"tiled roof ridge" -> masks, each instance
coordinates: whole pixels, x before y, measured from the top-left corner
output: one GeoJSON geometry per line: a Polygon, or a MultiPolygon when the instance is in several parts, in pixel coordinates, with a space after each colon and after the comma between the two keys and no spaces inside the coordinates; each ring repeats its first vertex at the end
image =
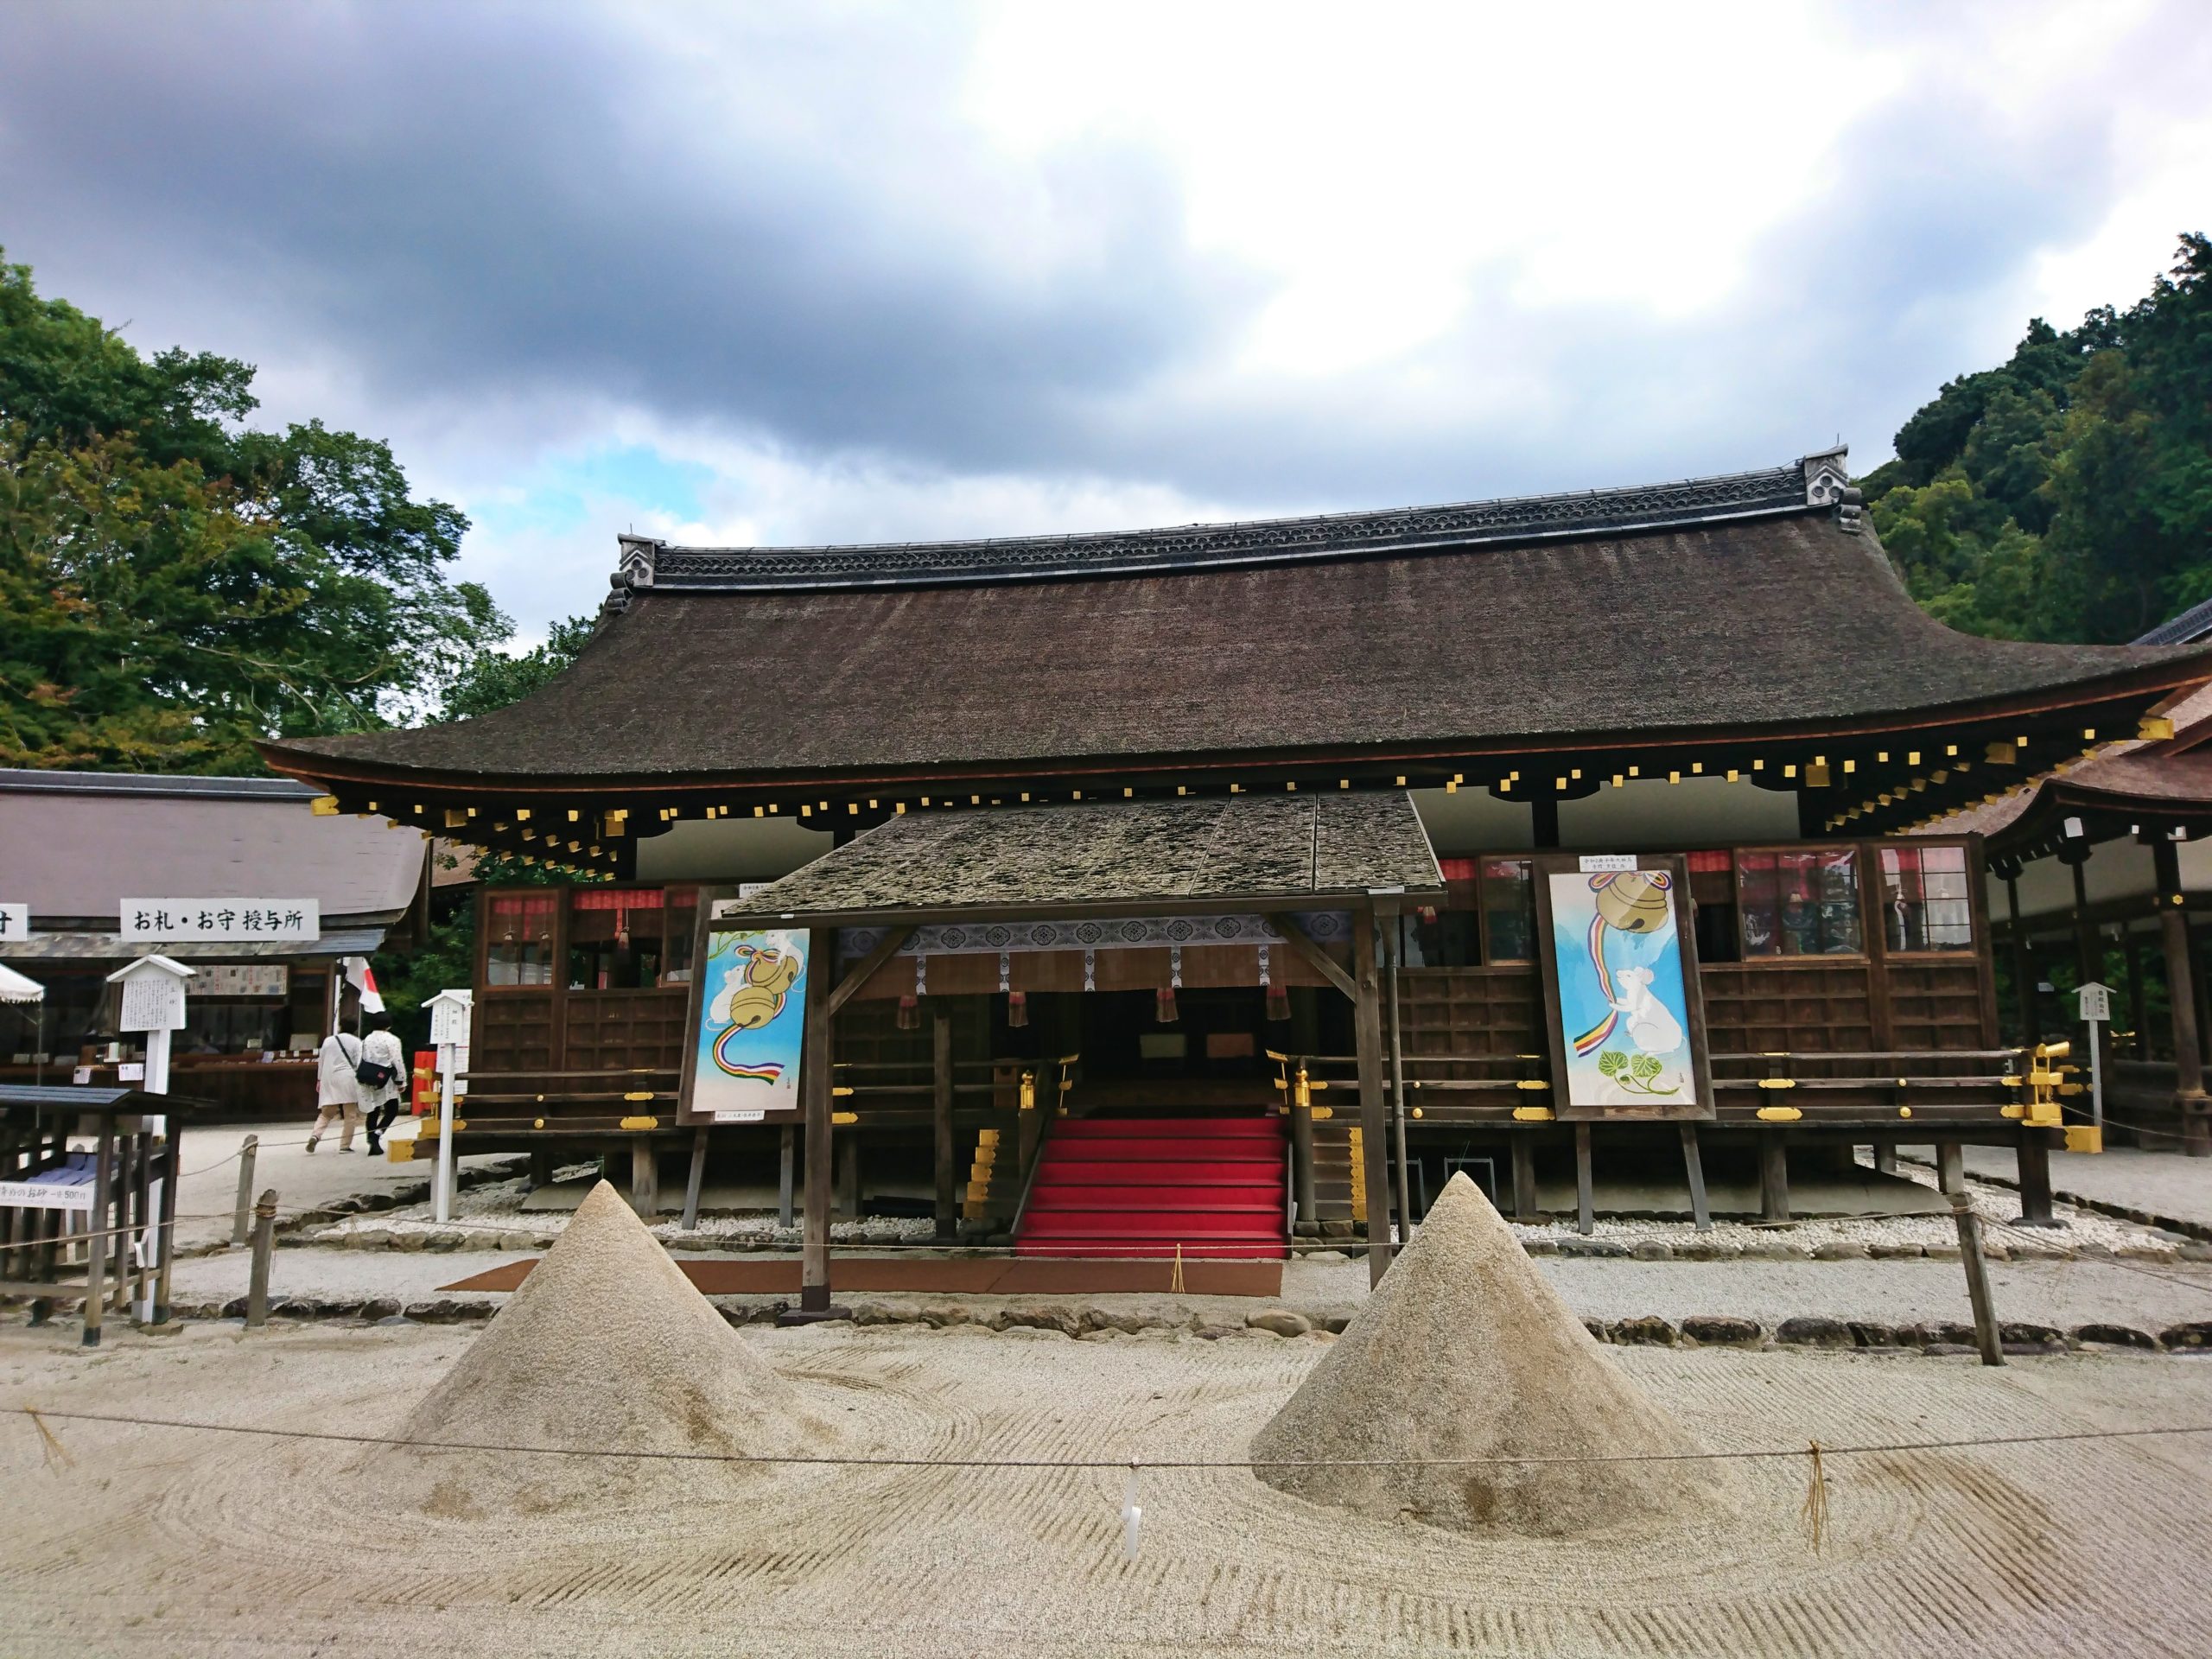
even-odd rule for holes
{"type": "Polygon", "coordinates": [[[753,548],[683,547],[635,535],[622,536],[612,607],[621,608],[633,591],[771,591],[1039,580],[1259,564],[1484,543],[1603,535],[1832,508],[1856,529],[1857,505],[1839,446],[1778,467],[1651,485],[1413,507],[1103,532],[922,543],[753,548]]]}

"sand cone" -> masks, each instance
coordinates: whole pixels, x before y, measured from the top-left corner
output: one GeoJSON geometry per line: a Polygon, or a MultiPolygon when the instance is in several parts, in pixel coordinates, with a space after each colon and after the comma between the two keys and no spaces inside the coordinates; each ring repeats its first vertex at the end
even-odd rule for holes
{"type": "MultiPolygon", "coordinates": [[[[826,1449],[828,1428],[693,1286],[613,1186],[601,1180],[582,1201],[564,1232],[451,1370],[421,1402],[398,1433],[403,1440],[761,1455],[826,1449]]],[[[646,1478],[664,1484],[684,1473],[723,1485],[745,1471],[725,1465],[420,1449],[419,1445],[381,1449],[363,1465],[400,1499],[435,1511],[466,1515],[512,1508],[539,1510],[603,1497],[609,1489],[646,1478]]]]}
{"type": "MultiPolygon", "coordinates": [[[[1697,1451],[1681,1427],[1623,1374],[1525,1255],[1514,1234],[1470,1179],[1456,1173],[1355,1319],[1252,1443],[1255,1459],[1633,1456],[1697,1451]]],[[[1464,1530],[1557,1536],[1694,1517],[1716,1494],[1718,1477],[1709,1463],[1592,1463],[1453,1465],[1403,1465],[1353,1468],[1261,1467],[1260,1477],[1285,1492],[1391,1520],[1402,1516],[1464,1530]]]]}

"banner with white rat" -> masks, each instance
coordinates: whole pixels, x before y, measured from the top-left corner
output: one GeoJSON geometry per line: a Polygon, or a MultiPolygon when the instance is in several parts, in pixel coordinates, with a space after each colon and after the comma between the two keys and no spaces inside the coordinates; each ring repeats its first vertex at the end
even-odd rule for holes
{"type": "MultiPolygon", "coordinates": [[[[1690,973],[1685,960],[1680,868],[1587,868],[1545,870],[1549,954],[1564,1076],[1554,1079],[1562,1107],[1660,1116],[1704,1116],[1690,973]]],[[[1587,864],[1634,864],[1624,859],[1587,861],[1587,864]]]]}

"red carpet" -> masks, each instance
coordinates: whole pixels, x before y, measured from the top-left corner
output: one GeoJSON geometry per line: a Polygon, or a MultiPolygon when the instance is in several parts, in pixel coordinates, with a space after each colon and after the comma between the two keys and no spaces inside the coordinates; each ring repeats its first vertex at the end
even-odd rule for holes
{"type": "MultiPolygon", "coordinates": [[[[1124,1259],[963,1258],[838,1256],[831,1263],[833,1293],[910,1292],[959,1294],[1056,1295],[1169,1292],[1174,1268],[1173,1261],[1124,1259]]],[[[800,1263],[794,1258],[682,1260],[678,1264],[703,1294],[796,1294],[800,1287],[800,1263]]],[[[1182,1268],[1187,1294],[1272,1298],[1281,1294],[1282,1268],[1279,1261],[1189,1260],[1182,1268]]],[[[511,1262],[439,1288],[449,1292],[506,1292],[518,1288],[535,1261],[511,1262]]]]}
{"type": "Polygon", "coordinates": [[[1098,1118],[1057,1122],[1047,1137],[1015,1245],[1023,1256],[1157,1257],[1181,1250],[1185,1258],[1281,1259],[1287,1253],[1287,1134],[1286,1121],[1271,1112],[1264,1116],[1201,1118],[1098,1118]]]}

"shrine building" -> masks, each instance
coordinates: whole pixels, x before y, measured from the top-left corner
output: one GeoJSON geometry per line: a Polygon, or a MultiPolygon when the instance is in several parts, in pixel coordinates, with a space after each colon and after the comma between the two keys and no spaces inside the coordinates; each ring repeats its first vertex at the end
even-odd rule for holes
{"type": "Polygon", "coordinates": [[[806,1210],[806,1302],[827,1302],[830,1212],[935,1214],[940,1236],[1001,1239],[1036,1255],[1278,1255],[1300,1238],[1373,1236],[1372,1272],[1388,1262],[1387,1214],[1416,1219],[1452,1171],[1470,1170],[1508,1214],[1591,1213],[1609,1168],[1666,1171],[1700,1224],[1738,1166],[1765,1215],[1788,1216],[1791,1176],[1909,1142],[1983,1141],[2018,1150],[2027,1208],[2048,1205],[2047,1153],[2063,1130],[2000,1024],[1981,837],[1907,831],[2011,791],[2110,743],[2168,736],[2168,709],[2212,675],[2212,646],[2022,645],[1952,633],[1911,603],[1865,519],[1840,448],[1769,469],[1656,486],[1134,532],[860,547],[702,549],[625,536],[599,628],[570,669],[514,706],[451,725],[264,745],[267,760],[355,813],[409,824],[580,879],[483,892],[463,1148],[629,1148],[636,1202],[657,1205],[662,1173],[756,1173],[806,1210]]]}

